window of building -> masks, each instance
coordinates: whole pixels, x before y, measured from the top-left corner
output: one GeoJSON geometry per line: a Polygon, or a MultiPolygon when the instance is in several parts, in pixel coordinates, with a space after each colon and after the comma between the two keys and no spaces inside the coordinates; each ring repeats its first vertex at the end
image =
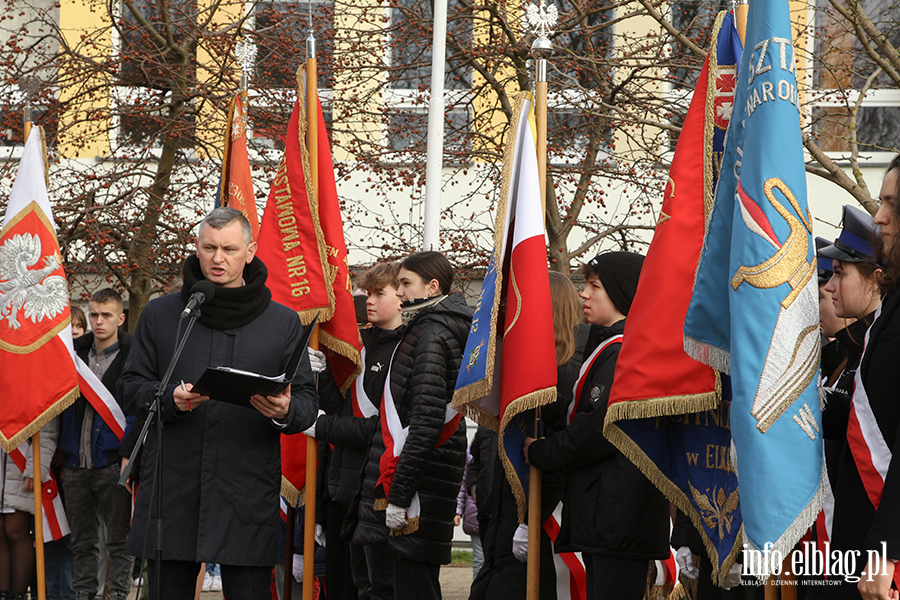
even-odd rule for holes
{"type": "MultiPolygon", "coordinates": [[[[814,30],[811,43],[814,59],[811,87],[812,106],[810,113],[813,132],[822,150],[839,155],[851,152],[852,137],[851,124],[855,126],[859,151],[880,162],[886,162],[900,147],[900,90],[866,53],[852,24],[835,11],[827,0],[818,0],[815,7],[814,30]],[[851,111],[858,103],[859,107],[854,120],[851,111]]],[[[860,0],[860,7],[880,32],[896,47],[900,44],[900,6],[889,0],[860,0]]]]}

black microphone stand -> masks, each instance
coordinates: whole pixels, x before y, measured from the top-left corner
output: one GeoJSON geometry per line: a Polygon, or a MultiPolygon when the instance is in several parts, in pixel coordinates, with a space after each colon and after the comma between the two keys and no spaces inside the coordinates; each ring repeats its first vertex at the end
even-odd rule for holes
{"type": "Polygon", "coordinates": [[[162,553],[163,545],[162,530],[162,461],[163,439],[162,401],[175,368],[183,351],[184,347],[194,325],[201,314],[199,306],[189,314],[189,321],[184,334],[178,343],[169,365],[162,379],[156,389],[155,397],[149,408],[148,417],[144,424],[127,464],[122,473],[118,482],[119,486],[124,486],[131,473],[136,456],[144,444],[151,424],[155,417],[157,436],[157,450],[155,464],[155,473],[154,486],[156,490],[156,505],[157,511],[155,534],[156,541],[155,552],[155,570],[154,574],[155,592],[155,600],[161,600],[161,587],[162,553]]]}

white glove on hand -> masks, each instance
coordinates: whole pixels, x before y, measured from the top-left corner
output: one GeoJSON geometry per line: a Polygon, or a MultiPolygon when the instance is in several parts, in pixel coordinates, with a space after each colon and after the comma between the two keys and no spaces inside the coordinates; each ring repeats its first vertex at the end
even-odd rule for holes
{"type": "Polygon", "coordinates": [[[316,524],[315,529],[314,538],[316,543],[323,548],[326,547],[326,540],[323,526],[320,524],[316,524]]]}
{"type": "Polygon", "coordinates": [[[318,373],[322,372],[326,369],[327,363],[325,355],[321,351],[315,350],[310,347],[307,347],[310,361],[311,369],[314,373],[318,373]]]}
{"type": "Polygon", "coordinates": [[[385,520],[387,526],[392,530],[399,530],[406,526],[408,522],[406,515],[406,509],[390,504],[389,503],[386,509],[385,520]]]}
{"type": "Polygon", "coordinates": [[[292,574],[294,578],[298,583],[302,583],[303,579],[304,563],[304,558],[303,554],[293,554],[292,574]]]}
{"type": "Polygon", "coordinates": [[[528,526],[524,524],[520,524],[515,531],[512,542],[512,551],[514,556],[519,562],[523,563],[527,562],[528,541],[528,526]]]}
{"type": "Polygon", "coordinates": [[[311,426],[302,433],[316,440],[316,434],[315,430],[317,421],[319,417],[325,414],[324,410],[319,409],[316,418],[311,426]]]}
{"type": "Polygon", "coordinates": [[[741,583],[742,563],[734,563],[725,577],[722,586],[725,590],[729,590],[741,583]]]}
{"type": "Polygon", "coordinates": [[[676,551],[675,558],[676,564],[678,565],[680,572],[690,579],[697,579],[699,572],[699,568],[694,565],[692,552],[688,546],[682,546],[676,551]]]}

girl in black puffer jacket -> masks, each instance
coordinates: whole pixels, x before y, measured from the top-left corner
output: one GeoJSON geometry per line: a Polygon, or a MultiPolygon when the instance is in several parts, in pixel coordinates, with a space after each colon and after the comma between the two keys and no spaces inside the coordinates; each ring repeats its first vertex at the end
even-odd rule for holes
{"type": "Polygon", "coordinates": [[[444,256],[436,252],[424,252],[412,255],[401,263],[399,296],[403,302],[403,317],[406,329],[391,364],[389,388],[395,411],[389,410],[387,394],[384,403],[382,427],[387,449],[382,459],[375,508],[384,510],[385,522],[392,531],[388,541],[393,551],[395,599],[413,598],[424,600],[441,597],[438,579],[440,565],[449,563],[457,494],[464,470],[466,441],[465,426],[458,414],[448,410],[461,362],[472,314],[460,294],[448,295],[453,279],[453,268],[444,256]],[[399,448],[403,430],[406,436],[400,452],[391,449],[399,448]]]}

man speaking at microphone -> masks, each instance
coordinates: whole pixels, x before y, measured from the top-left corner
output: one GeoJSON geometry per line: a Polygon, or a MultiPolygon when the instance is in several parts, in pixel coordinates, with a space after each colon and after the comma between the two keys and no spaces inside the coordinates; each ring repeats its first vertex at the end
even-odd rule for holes
{"type": "Polygon", "coordinates": [[[154,594],[156,497],[151,498],[157,449],[156,434],[148,435],[142,458],[138,491],[128,549],[129,553],[150,559],[151,598],[192,599],[201,562],[220,563],[225,597],[245,600],[268,599],[271,568],[277,561],[279,529],[280,435],[299,433],[312,425],[317,412],[317,393],[305,351],[297,375],[283,394],[251,397],[252,410],[192,392],[193,385],[208,367],[224,366],[269,376],[281,376],[303,332],[297,313],[271,300],[265,265],[256,256],[250,225],[240,211],[217,207],[200,223],[196,254],[185,261],[183,292],[152,300],[143,311],[135,331],[133,348],[120,382],[126,408],[134,414],[151,402],[174,352],[177,335],[183,334],[189,321],[181,316],[198,281],[213,283],[213,295],[199,306],[200,315],[163,396],[162,511],[163,544],[160,595],[154,594]]]}

